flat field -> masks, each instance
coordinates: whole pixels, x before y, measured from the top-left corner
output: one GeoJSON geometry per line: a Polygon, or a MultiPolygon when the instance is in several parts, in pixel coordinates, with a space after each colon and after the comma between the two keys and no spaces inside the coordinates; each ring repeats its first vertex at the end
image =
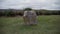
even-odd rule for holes
{"type": "Polygon", "coordinates": [[[43,16],[45,15],[41,16],[38,16],[37,21],[38,19],[38,24],[35,26],[24,26],[23,24],[24,22],[22,17],[21,16],[13,17],[0,17],[0,34],[60,34],[60,15],[53,15],[45,16],[47,15],[43,16]]]}

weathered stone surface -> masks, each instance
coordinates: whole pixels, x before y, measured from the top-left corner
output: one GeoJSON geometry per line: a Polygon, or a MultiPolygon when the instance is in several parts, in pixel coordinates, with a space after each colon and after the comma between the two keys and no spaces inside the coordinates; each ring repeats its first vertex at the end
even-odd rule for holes
{"type": "Polygon", "coordinates": [[[35,12],[33,11],[25,11],[23,16],[24,20],[24,23],[27,25],[32,25],[37,24],[37,16],[35,12]]]}

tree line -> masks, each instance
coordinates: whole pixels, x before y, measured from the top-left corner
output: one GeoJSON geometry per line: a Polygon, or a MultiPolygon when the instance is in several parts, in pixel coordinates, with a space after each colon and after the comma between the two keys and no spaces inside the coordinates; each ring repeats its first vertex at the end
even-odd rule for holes
{"type": "MultiPolygon", "coordinates": [[[[24,12],[24,10],[20,10],[12,9],[0,9],[0,17],[3,16],[15,16],[20,15],[18,16],[23,16],[24,12]]],[[[33,10],[35,11],[37,15],[60,15],[60,10],[47,10],[43,9],[41,10],[33,10]]]]}

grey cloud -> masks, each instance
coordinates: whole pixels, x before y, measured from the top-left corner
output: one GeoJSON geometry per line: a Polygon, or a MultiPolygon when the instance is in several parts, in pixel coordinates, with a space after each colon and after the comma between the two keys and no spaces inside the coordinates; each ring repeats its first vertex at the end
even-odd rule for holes
{"type": "Polygon", "coordinates": [[[0,4],[0,9],[3,8],[11,8],[16,9],[20,9],[28,7],[31,7],[37,9],[60,9],[60,0],[7,0],[0,2],[3,4],[0,4]]]}

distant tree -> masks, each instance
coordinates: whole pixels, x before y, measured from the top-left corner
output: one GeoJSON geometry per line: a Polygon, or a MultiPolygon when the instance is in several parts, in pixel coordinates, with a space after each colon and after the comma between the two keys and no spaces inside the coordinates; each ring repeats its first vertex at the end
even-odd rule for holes
{"type": "Polygon", "coordinates": [[[31,8],[25,8],[24,11],[27,10],[28,11],[33,9],[31,8]]]}
{"type": "Polygon", "coordinates": [[[2,12],[0,12],[0,18],[2,16],[2,12]]]}

